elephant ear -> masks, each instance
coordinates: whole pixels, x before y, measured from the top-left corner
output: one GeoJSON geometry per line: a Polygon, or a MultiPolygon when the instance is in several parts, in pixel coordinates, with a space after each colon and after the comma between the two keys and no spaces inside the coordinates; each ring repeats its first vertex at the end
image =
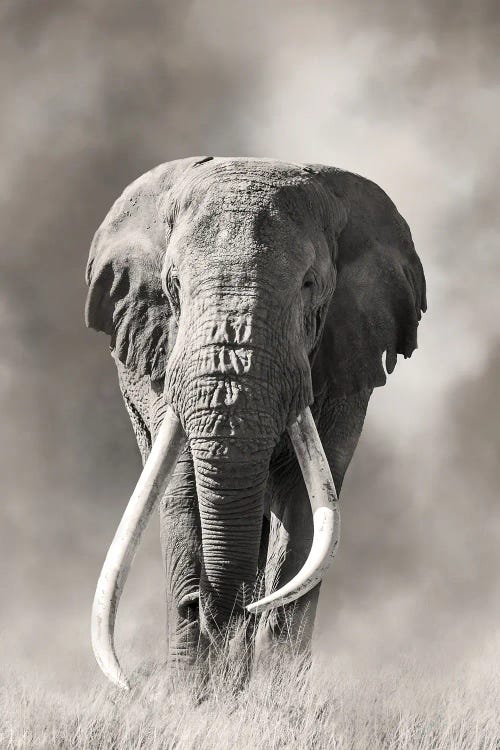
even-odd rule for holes
{"type": "Polygon", "coordinates": [[[409,358],[417,346],[417,329],[421,314],[426,308],[425,278],[420,261],[416,253],[408,226],[384,191],[371,181],[356,175],[332,168],[316,167],[315,171],[326,193],[330,220],[338,229],[330,234],[330,243],[337,272],[337,283],[327,314],[321,342],[313,365],[313,378],[316,392],[326,387],[334,399],[386,384],[386,375],[382,359],[385,352],[385,366],[388,374],[394,370],[398,353],[409,358]]]}
{"type": "Polygon", "coordinates": [[[86,279],[89,288],[85,312],[86,325],[111,336],[112,355],[139,376],[149,375],[153,379],[163,378],[173,336],[174,322],[168,302],[162,290],[160,273],[166,248],[169,216],[174,185],[186,169],[201,161],[201,156],[166,163],[150,171],[128,186],[112,207],[93,239],[87,264],[86,279]]]}

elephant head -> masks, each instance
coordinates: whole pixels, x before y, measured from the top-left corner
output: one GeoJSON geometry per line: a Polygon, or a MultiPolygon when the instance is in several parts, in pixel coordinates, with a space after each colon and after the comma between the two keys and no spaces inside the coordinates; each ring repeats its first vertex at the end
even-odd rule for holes
{"type": "Polygon", "coordinates": [[[288,429],[310,494],[316,524],[311,553],[302,571],[286,587],[247,608],[254,613],[296,598],[316,584],[334,552],[339,532],[335,489],[309,407],[321,392],[338,398],[386,383],[382,355],[388,372],[393,370],[398,352],[408,358],[416,347],[417,324],[425,304],[425,280],[407,225],[385,193],[373,183],[356,175],[320,165],[303,166],[259,159],[188,158],[161,165],[133,182],[116,202],[94,237],[87,270],[86,324],[109,335],[114,358],[139,376],[147,376],[163,393],[164,408],[149,458],[109,551],[95,597],[93,623],[94,650],[103,670],[118,684],[127,685],[114,654],[113,629],[117,603],[139,536],[155,503],[164,490],[185,440],[192,454],[202,531],[203,567],[199,584],[201,610],[209,610],[217,628],[224,628],[232,613],[244,611],[243,590],[252,591],[255,581],[266,486],[272,453],[288,429]]]}

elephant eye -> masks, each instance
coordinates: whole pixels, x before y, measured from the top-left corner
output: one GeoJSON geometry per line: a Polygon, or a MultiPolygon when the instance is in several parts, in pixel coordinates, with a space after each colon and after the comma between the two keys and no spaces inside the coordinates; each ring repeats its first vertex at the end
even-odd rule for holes
{"type": "Polygon", "coordinates": [[[305,305],[309,305],[312,300],[312,296],[314,287],[314,280],[308,273],[303,281],[301,292],[302,298],[305,305]]]}

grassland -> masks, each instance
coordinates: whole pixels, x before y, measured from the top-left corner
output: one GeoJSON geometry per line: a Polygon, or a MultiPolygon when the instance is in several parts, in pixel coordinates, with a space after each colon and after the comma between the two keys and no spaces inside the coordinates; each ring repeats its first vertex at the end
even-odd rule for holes
{"type": "Polygon", "coordinates": [[[190,685],[180,682],[174,686],[158,668],[143,669],[135,675],[136,686],[126,695],[103,685],[104,679],[67,692],[50,689],[43,682],[9,673],[3,676],[0,700],[0,746],[2,750],[33,748],[54,750],[74,748],[108,750],[188,750],[233,748],[259,750],[302,748],[346,750],[407,750],[500,750],[500,682],[495,661],[488,658],[443,673],[407,660],[390,669],[353,670],[339,661],[318,658],[311,669],[305,670],[298,661],[285,665],[282,659],[260,666],[244,689],[238,690],[235,666],[225,662],[211,678],[204,698],[190,685]]]}

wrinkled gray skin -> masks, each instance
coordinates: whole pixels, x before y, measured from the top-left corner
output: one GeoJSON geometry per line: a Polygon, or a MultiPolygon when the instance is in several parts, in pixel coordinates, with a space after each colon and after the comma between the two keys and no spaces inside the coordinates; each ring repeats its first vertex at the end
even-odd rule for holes
{"type": "MultiPolygon", "coordinates": [[[[397,352],[409,357],[416,346],[416,330],[425,302],[425,280],[407,225],[383,190],[365,178],[321,165],[304,166],[267,160],[197,157],[163,164],[133,182],[116,202],[93,239],[87,272],[89,291],[86,313],[87,324],[110,335],[121,388],[144,461],[169,403],[181,420],[189,443],[179,461],[174,478],[160,504],[162,545],[167,584],[169,662],[180,669],[204,660],[207,645],[226,632],[231,615],[245,616],[243,606],[256,598],[256,582],[264,576],[266,594],[287,582],[302,567],[312,544],[312,518],[307,492],[285,430],[301,410],[310,404],[338,492],[356,446],[373,388],[385,384],[383,352],[388,373],[395,367],[397,352]]],[[[290,639],[297,650],[308,650],[320,586],[293,604],[257,618],[246,615],[251,629],[258,623],[258,638],[262,643],[290,639]]]]}

